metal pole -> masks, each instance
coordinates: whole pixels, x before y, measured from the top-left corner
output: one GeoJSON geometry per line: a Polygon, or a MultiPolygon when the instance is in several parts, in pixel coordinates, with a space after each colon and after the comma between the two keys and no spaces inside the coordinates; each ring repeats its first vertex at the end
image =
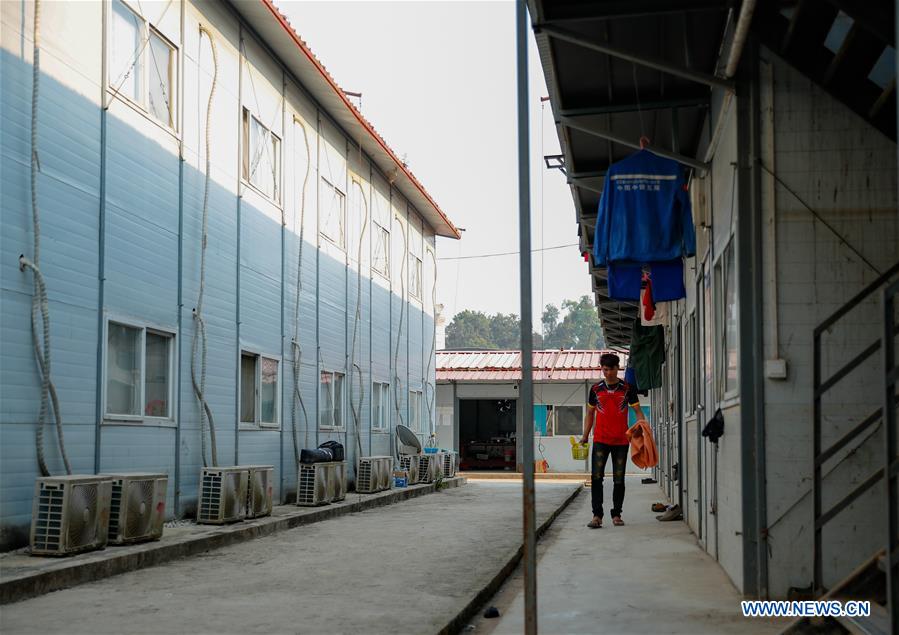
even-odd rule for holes
{"type": "Polygon", "coordinates": [[[887,603],[889,614],[890,632],[895,633],[899,632],[899,551],[899,487],[897,487],[897,436],[896,431],[897,415],[894,395],[899,374],[899,367],[897,367],[894,342],[896,334],[894,327],[895,303],[896,297],[899,292],[899,282],[894,282],[883,291],[882,300],[883,314],[882,355],[884,372],[883,385],[884,392],[883,413],[883,420],[885,435],[885,457],[884,467],[886,503],[886,547],[885,558],[887,585],[887,603]]]}
{"type": "Polygon", "coordinates": [[[532,372],[533,357],[530,204],[529,124],[527,60],[527,12],[525,0],[516,0],[516,48],[518,123],[519,220],[522,381],[519,399],[522,410],[522,422],[521,439],[523,475],[523,521],[524,549],[525,635],[537,635],[536,578],[535,492],[534,475],[533,377],[532,372]]]}

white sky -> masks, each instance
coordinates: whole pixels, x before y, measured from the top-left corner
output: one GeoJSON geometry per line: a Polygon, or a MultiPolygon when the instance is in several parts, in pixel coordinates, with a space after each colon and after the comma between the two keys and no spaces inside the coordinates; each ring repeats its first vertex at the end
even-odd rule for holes
{"type": "MultiPolygon", "coordinates": [[[[441,258],[518,251],[518,209],[514,3],[510,1],[323,2],[277,0],[277,4],[344,90],[362,93],[362,111],[398,155],[406,158],[410,168],[457,227],[466,228],[461,241],[438,238],[437,257],[441,258]]],[[[532,191],[532,247],[577,244],[574,204],[562,173],[544,169],[542,155],[560,153],[549,104],[541,107],[540,97],[547,94],[533,35],[529,28],[532,191]]],[[[518,255],[501,257],[438,261],[438,303],[444,303],[447,319],[463,309],[520,314],[518,255]]],[[[538,329],[541,306],[591,293],[589,275],[576,247],[534,253],[534,322],[538,329]]]]}

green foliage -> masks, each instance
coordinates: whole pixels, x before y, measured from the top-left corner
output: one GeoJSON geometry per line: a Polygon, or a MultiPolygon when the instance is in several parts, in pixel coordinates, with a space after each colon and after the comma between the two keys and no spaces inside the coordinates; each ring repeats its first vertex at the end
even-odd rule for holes
{"type": "MultiPolygon", "coordinates": [[[[597,349],[605,345],[596,309],[589,297],[585,295],[578,300],[567,300],[562,303],[561,309],[551,304],[546,306],[542,316],[544,336],[534,333],[534,348],[597,349]]],[[[520,318],[514,314],[502,314],[488,315],[479,311],[465,310],[455,315],[446,330],[446,347],[451,349],[516,350],[520,348],[520,318]]]]}

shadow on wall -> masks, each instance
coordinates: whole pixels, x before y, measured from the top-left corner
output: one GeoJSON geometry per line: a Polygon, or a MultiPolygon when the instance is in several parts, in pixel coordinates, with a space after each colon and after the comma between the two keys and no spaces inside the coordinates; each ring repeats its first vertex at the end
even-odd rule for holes
{"type": "MultiPolygon", "coordinates": [[[[164,471],[170,476],[168,508],[177,516],[195,508],[201,465],[200,414],[190,381],[192,314],[198,291],[204,174],[185,162],[180,185],[178,156],[116,117],[108,116],[103,317],[176,335],[171,354],[175,398],[169,407],[172,420],[127,425],[104,423],[100,428],[99,471],[164,471]],[[183,249],[180,281],[183,298],[179,329],[179,242],[183,249]]],[[[291,231],[282,232],[281,222],[212,181],[210,193],[204,312],[208,338],[207,398],[215,418],[219,464],[272,464],[276,470],[276,500],[296,488],[291,427],[294,311],[299,240],[291,231]],[[280,359],[279,429],[238,428],[238,369],[241,348],[280,359]]],[[[38,192],[42,234],[41,266],[48,286],[52,335],[52,377],[59,392],[67,451],[74,473],[94,473],[98,414],[98,312],[100,297],[101,110],[97,105],[43,74],[38,117],[40,165],[38,192]]],[[[0,265],[0,474],[0,550],[27,544],[34,480],[38,476],[34,437],[40,401],[40,385],[33,355],[30,322],[32,278],[18,270],[17,255],[33,253],[29,178],[31,65],[5,50],[0,53],[2,69],[2,192],[0,250],[8,256],[0,265]]],[[[355,272],[307,242],[303,251],[299,333],[303,356],[299,382],[309,419],[308,428],[297,408],[298,445],[335,437],[346,444],[351,462],[356,453],[352,430],[328,434],[317,431],[318,368],[344,369],[355,312],[355,272]],[[317,273],[322,282],[316,295],[317,273]]],[[[365,371],[366,394],[361,423],[363,452],[390,455],[390,434],[369,435],[369,327],[364,310],[357,358],[365,371]]],[[[46,425],[43,443],[49,468],[54,475],[64,473],[54,426],[46,425]]],[[[391,291],[370,283],[363,293],[363,308],[390,304],[391,291]]],[[[400,376],[405,385],[409,350],[431,349],[418,333],[415,342],[404,341],[400,347],[400,376]]],[[[405,318],[422,321],[421,311],[410,306],[405,318]]],[[[374,338],[384,337],[387,325],[375,325],[374,338]]],[[[396,344],[395,320],[389,333],[396,344]]],[[[408,321],[402,337],[409,338],[408,321]]]]}

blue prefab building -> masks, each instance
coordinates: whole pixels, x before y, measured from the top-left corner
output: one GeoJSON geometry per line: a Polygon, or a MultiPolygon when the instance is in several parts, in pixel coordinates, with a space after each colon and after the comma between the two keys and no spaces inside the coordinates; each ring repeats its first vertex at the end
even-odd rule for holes
{"type": "Polygon", "coordinates": [[[202,465],[274,464],[276,500],[287,501],[296,487],[295,450],[335,438],[346,445],[351,475],[355,456],[392,454],[394,425],[403,422],[425,439],[433,432],[435,415],[434,308],[435,236],[460,237],[456,228],[355,107],[270,1],[220,2],[106,0],[88,3],[2,2],[2,260],[0,264],[0,488],[1,548],[25,544],[40,453],[52,474],[71,472],[154,471],[169,474],[168,515],[192,514],[202,465]],[[46,284],[50,374],[59,402],[60,431],[50,409],[37,445],[43,389],[32,334],[33,305],[38,315],[36,337],[43,347],[40,293],[36,306],[33,269],[20,269],[19,254],[36,264],[46,284]],[[32,207],[32,174],[37,204],[32,207]]]}

